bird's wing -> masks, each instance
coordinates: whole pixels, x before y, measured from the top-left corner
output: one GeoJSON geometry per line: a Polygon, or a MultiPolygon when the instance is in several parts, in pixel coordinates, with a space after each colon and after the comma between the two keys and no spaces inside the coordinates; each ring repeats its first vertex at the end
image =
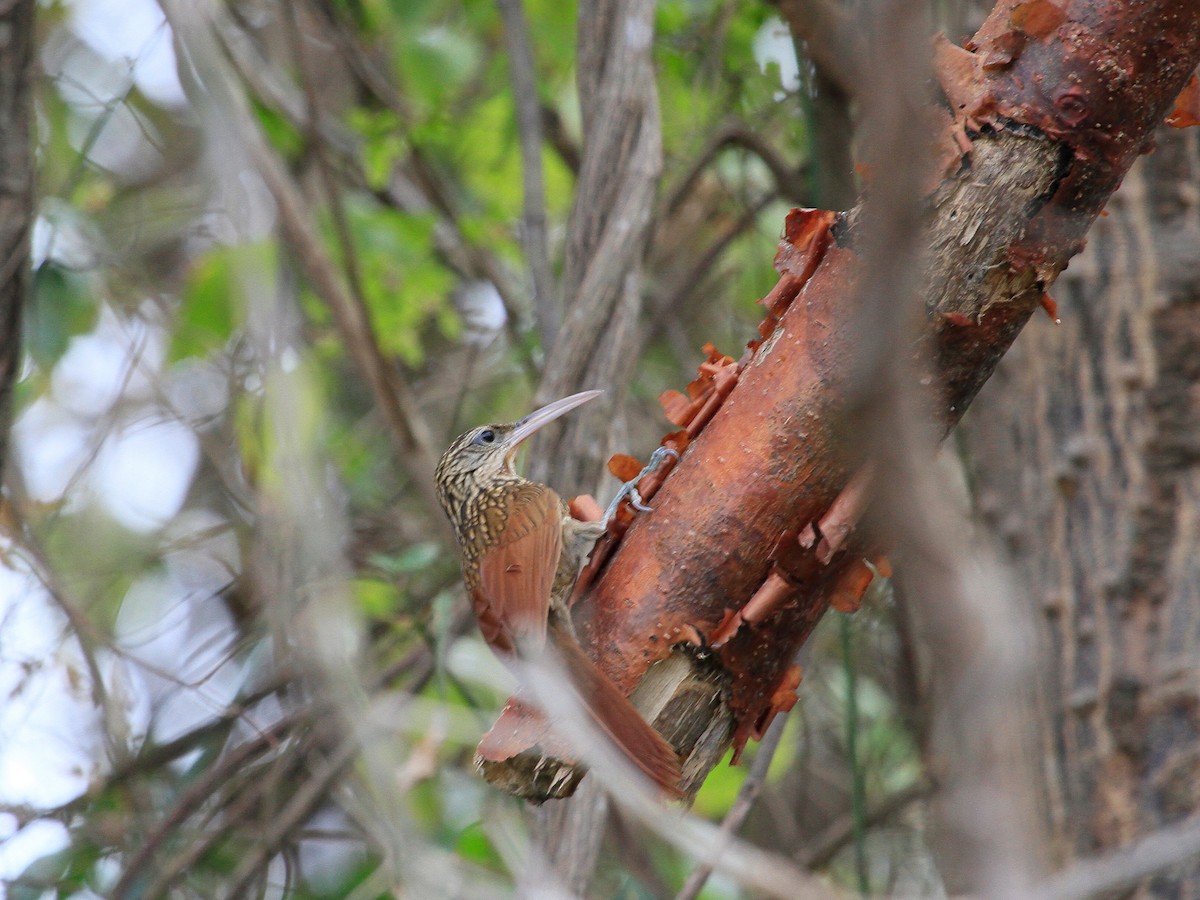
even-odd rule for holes
{"type": "Polygon", "coordinates": [[[545,639],[551,594],[562,546],[561,501],[555,492],[539,483],[523,482],[506,488],[496,507],[503,512],[503,523],[498,530],[497,538],[480,559],[480,596],[476,598],[476,611],[482,626],[486,618],[494,620],[499,629],[498,640],[488,639],[498,649],[511,651],[514,641],[542,644],[545,639]]]}

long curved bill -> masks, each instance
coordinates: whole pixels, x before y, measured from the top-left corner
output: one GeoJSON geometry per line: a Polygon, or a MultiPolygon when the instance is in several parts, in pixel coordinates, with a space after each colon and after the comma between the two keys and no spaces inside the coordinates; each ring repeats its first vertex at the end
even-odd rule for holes
{"type": "Polygon", "coordinates": [[[518,421],[508,437],[508,444],[514,448],[544,426],[574,409],[602,394],[602,390],[588,390],[557,400],[542,407],[518,421]]]}

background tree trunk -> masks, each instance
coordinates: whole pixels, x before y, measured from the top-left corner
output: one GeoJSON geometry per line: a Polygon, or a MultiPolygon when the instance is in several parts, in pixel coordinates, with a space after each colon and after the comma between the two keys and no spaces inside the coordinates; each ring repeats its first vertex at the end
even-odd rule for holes
{"type": "Polygon", "coordinates": [[[34,8],[33,0],[17,0],[13,2],[0,2],[0,472],[5,464],[13,393],[21,358],[21,322],[29,281],[28,267],[33,217],[33,165],[32,161],[30,64],[32,60],[34,8]]]}
{"type": "MultiPolygon", "coordinates": [[[[1062,323],[1057,329],[1042,318],[1017,341],[961,428],[980,515],[996,529],[1026,596],[1039,612],[1050,671],[1044,677],[1045,792],[1059,866],[1081,856],[1107,853],[1194,813],[1200,805],[1200,697],[1196,681],[1200,644],[1200,202],[1200,140],[1195,131],[1161,130],[1157,152],[1139,161],[1090,233],[1088,250],[1074,260],[1054,291],[1062,323]]],[[[1154,895],[1195,896],[1200,867],[1195,861],[1154,882],[1154,895]]]]}

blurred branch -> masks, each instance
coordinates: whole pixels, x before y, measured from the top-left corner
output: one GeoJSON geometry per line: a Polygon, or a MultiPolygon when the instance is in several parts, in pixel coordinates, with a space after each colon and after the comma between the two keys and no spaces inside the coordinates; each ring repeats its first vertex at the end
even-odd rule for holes
{"type": "Polygon", "coordinates": [[[812,60],[815,71],[801,101],[810,120],[814,177],[812,181],[813,204],[828,209],[846,209],[854,202],[856,195],[851,144],[854,129],[850,111],[852,101],[862,96],[870,71],[867,42],[862,16],[854,17],[836,0],[776,0],[777,7],[789,25],[798,60],[812,60]]]}
{"type": "MultiPolygon", "coordinates": [[[[787,722],[786,718],[781,716],[774,721],[757,749],[754,760],[734,802],[720,825],[720,834],[727,839],[741,828],[764,788],[768,770],[781,741],[787,722]]],[[[705,862],[692,872],[676,895],[675,900],[694,900],[706,884],[714,869],[713,863],[705,862]]]]}
{"type": "Polygon", "coordinates": [[[550,264],[542,157],[542,121],[532,48],[521,0],[497,0],[504,23],[509,55],[512,89],[516,108],[522,161],[523,200],[522,240],[532,277],[535,310],[543,346],[550,347],[559,324],[558,301],[550,264]]]}
{"type": "MultiPolygon", "coordinates": [[[[825,868],[837,853],[855,837],[856,817],[851,812],[832,822],[797,854],[796,861],[808,870],[825,868]]],[[[913,803],[929,796],[932,790],[930,783],[920,780],[897,792],[867,811],[864,821],[868,828],[889,822],[913,803]]]]}
{"type": "MultiPolygon", "coordinates": [[[[247,780],[242,791],[231,793],[232,801],[222,807],[219,823],[190,837],[176,856],[155,866],[149,873],[133,873],[129,880],[131,894],[136,889],[139,874],[153,874],[153,879],[140,897],[155,898],[169,896],[170,887],[180,878],[184,877],[195,864],[218,845],[235,828],[246,823],[273,784],[268,778],[258,777],[247,780]]],[[[276,766],[284,766],[293,771],[297,770],[302,744],[293,746],[290,754],[275,761],[276,766]]]]}
{"type": "Polygon", "coordinates": [[[271,817],[269,828],[251,846],[230,878],[231,886],[227,895],[233,897],[248,896],[253,883],[264,875],[271,859],[292,833],[299,830],[326,800],[332,786],[354,759],[359,749],[357,735],[351,735],[341,739],[327,758],[305,776],[299,788],[293,791],[284,808],[271,817]]]}
{"type": "Polygon", "coordinates": [[[864,88],[863,80],[868,68],[868,46],[862,35],[862,19],[852,15],[835,0],[775,0],[776,5],[795,37],[804,42],[808,57],[848,96],[857,96],[864,88]]]}
{"type": "Polygon", "coordinates": [[[562,294],[566,306],[562,326],[548,355],[537,397],[541,403],[586,387],[605,386],[607,393],[559,429],[546,429],[534,439],[530,455],[530,478],[589,486],[612,450],[612,420],[635,370],[630,363],[641,307],[642,267],[662,165],[661,120],[653,67],[654,3],[649,0],[602,0],[580,6],[577,30],[577,82],[583,118],[583,156],[568,226],[562,294]]]}
{"type": "Polygon", "coordinates": [[[171,810],[141,842],[139,848],[124,865],[123,872],[110,893],[111,900],[120,900],[134,892],[139,881],[151,870],[152,859],[162,843],[194,813],[217,796],[221,789],[227,787],[233,774],[248,767],[256,756],[278,745],[289,731],[309,714],[305,710],[285,717],[274,723],[260,735],[233,748],[201,773],[176,799],[171,810]]]}
{"type": "MultiPolygon", "coordinates": [[[[450,199],[450,194],[438,173],[424,162],[421,150],[413,141],[410,133],[405,135],[410,149],[410,158],[395,168],[391,182],[375,195],[381,201],[410,213],[434,213],[438,218],[435,239],[438,250],[463,277],[483,278],[491,282],[499,294],[506,310],[505,326],[518,357],[531,376],[538,377],[538,367],[525,347],[522,324],[527,318],[524,299],[505,263],[495,254],[471,240],[460,224],[460,218],[450,199]]],[[[321,3],[317,5],[330,27],[330,35],[337,43],[346,61],[364,89],[385,108],[393,112],[401,123],[411,124],[413,116],[404,98],[341,20],[340,13],[329,4],[321,3]]]]}
{"type": "Polygon", "coordinates": [[[1031,896],[1037,900],[1079,900],[1125,894],[1146,879],[1200,857],[1200,818],[1193,818],[1164,827],[1147,835],[1132,845],[1101,858],[1080,860],[1038,885],[1031,896]]]}
{"type": "Polygon", "coordinates": [[[698,180],[722,150],[731,147],[740,147],[761,160],[771,173],[775,181],[778,193],[788,201],[802,205],[807,193],[808,167],[804,164],[793,166],[764,138],[739,121],[731,120],[721,125],[711,136],[677,184],[666,192],[667,199],[660,206],[667,216],[675,212],[691,194],[698,180]]]}
{"type": "Polygon", "coordinates": [[[30,244],[34,215],[34,173],[32,135],[32,72],[35,0],[10,0],[0,4],[0,108],[0,279],[0,474],[6,465],[14,391],[22,360],[21,330],[24,307],[28,301],[30,244]]]}
{"type": "Polygon", "coordinates": [[[218,105],[239,136],[275,201],[282,231],[318,295],[329,307],[350,357],[370,387],[376,403],[383,416],[399,462],[407,469],[414,488],[424,501],[431,526],[443,532],[449,531],[434,491],[433,476],[436,460],[430,431],[412,391],[397,367],[384,358],[372,329],[369,313],[361,299],[345,290],[335,265],[317,231],[314,217],[296,183],[262,133],[224,55],[219,51],[212,21],[198,13],[184,16],[178,3],[168,2],[162,6],[191,65],[196,67],[208,96],[218,105]]]}

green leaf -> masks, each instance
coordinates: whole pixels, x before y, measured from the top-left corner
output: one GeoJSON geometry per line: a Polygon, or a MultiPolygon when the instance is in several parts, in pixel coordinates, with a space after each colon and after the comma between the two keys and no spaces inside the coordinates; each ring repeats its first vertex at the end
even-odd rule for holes
{"type": "Polygon", "coordinates": [[[352,580],[351,584],[360,610],[367,618],[382,619],[390,617],[399,606],[399,593],[394,583],[376,579],[361,578],[352,580]]]}
{"type": "Polygon", "coordinates": [[[87,331],[95,321],[96,305],[88,290],[88,284],[85,277],[49,263],[40,267],[34,275],[32,286],[32,301],[24,320],[24,337],[25,347],[39,365],[48,368],[63,354],[71,337],[87,331]]]}
{"type": "Polygon", "coordinates": [[[455,849],[456,853],[464,859],[482,866],[499,871],[503,871],[503,861],[485,832],[481,822],[475,822],[467,827],[459,834],[455,849]]]}
{"type": "Polygon", "coordinates": [[[271,241],[232,247],[216,246],[196,262],[188,274],[183,291],[182,302],[169,356],[173,361],[190,356],[203,356],[224,346],[241,322],[243,278],[262,271],[273,277],[276,249],[271,241]]]}
{"type": "Polygon", "coordinates": [[[409,574],[422,571],[432,564],[440,554],[441,546],[434,542],[421,542],[407,547],[397,555],[374,554],[369,558],[370,563],[382,571],[392,575],[409,574]]]}
{"type": "Polygon", "coordinates": [[[202,356],[223,344],[232,332],[235,318],[234,309],[235,284],[229,252],[223,248],[218,248],[201,257],[189,273],[184,288],[177,326],[174,332],[169,357],[173,361],[190,356],[202,356]]]}

